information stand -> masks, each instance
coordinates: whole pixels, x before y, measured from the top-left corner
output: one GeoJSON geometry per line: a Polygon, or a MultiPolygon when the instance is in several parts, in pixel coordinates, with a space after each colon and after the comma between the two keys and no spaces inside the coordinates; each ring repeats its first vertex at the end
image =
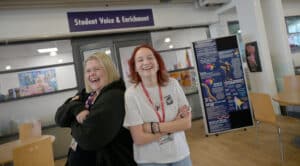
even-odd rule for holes
{"type": "Polygon", "coordinates": [[[208,135],[222,133],[231,130],[253,126],[253,117],[249,101],[246,82],[245,79],[236,36],[230,36],[216,39],[210,39],[202,41],[193,42],[193,45],[199,78],[200,85],[198,88],[201,93],[199,93],[201,101],[206,132],[208,135]]]}

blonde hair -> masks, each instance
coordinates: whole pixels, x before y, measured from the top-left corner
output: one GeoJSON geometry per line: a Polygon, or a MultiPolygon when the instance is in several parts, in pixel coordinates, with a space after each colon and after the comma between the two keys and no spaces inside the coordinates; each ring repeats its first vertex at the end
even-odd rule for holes
{"type": "MultiPolygon", "coordinates": [[[[106,55],[106,54],[101,52],[97,52],[88,57],[84,62],[84,69],[86,69],[86,65],[88,61],[92,60],[96,60],[98,63],[103,64],[104,69],[107,77],[107,81],[104,86],[105,86],[108,84],[112,83],[112,82],[117,80],[120,79],[120,76],[110,56],[106,55]]],[[[84,79],[85,84],[86,92],[90,93],[92,90],[88,83],[88,81],[85,76],[84,79]]],[[[84,73],[85,75],[85,72],[84,73]]]]}

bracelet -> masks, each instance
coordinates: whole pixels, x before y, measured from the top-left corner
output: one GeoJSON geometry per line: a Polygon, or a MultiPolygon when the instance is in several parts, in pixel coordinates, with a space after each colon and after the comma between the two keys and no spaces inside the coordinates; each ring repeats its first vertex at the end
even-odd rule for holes
{"type": "Polygon", "coordinates": [[[159,122],[152,122],[150,123],[151,127],[151,133],[153,134],[160,133],[160,129],[159,122]]]}
{"type": "Polygon", "coordinates": [[[154,133],[153,124],[154,122],[150,122],[151,132],[152,134],[156,134],[154,133]]]}

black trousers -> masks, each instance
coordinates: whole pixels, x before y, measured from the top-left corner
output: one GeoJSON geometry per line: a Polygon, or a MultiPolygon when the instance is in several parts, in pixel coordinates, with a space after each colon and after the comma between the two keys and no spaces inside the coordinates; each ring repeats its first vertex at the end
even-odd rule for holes
{"type": "Polygon", "coordinates": [[[96,166],[96,151],[88,151],[81,149],[78,145],[76,151],[72,151],[74,150],[70,148],[68,154],[68,156],[66,166],[96,166]]]}

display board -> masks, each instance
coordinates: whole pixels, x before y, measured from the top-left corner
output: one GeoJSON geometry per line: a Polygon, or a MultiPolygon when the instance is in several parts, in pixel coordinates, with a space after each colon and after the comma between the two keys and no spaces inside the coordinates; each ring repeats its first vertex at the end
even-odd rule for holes
{"type": "Polygon", "coordinates": [[[199,78],[200,83],[199,89],[202,101],[203,115],[207,134],[214,134],[224,132],[235,129],[253,126],[253,117],[248,98],[247,86],[245,81],[243,69],[236,36],[230,36],[221,38],[193,42],[193,45],[199,78]]]}

